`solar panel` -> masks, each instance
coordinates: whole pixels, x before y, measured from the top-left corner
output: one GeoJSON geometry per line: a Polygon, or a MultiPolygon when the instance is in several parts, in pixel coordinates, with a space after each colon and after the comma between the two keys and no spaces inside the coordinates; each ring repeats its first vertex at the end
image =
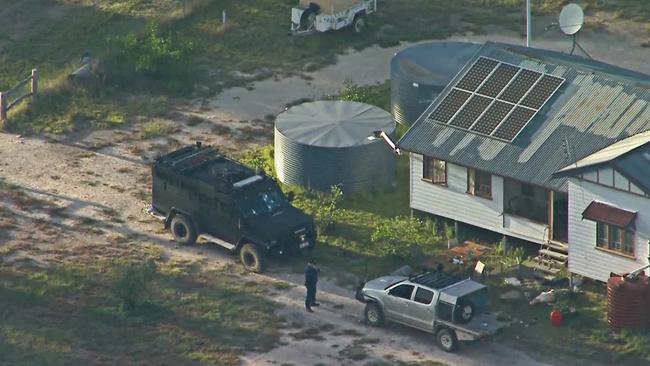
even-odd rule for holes
{"type": "Polygon", "coordinates": [[[444,123],[448,123],[449,121],[470,97],[472,93],[470,93],[456,89],[452,89],[450,92],[430,115],[429,119],[439,122],[444,123]]]}
{"type": "Polygon", "coordinates": [[[516,104],[528,91],[542,74],[538,72],[530,70],[522,69],[518,74],[498,98],[499,99],[516,104]]]}
{"type": "Polygon", "coordinates": [[[520,104],[535,109],[540,109],[555,92],[559,86],[563,83],[563,79],[549,75],[543,75],[542,77],[528,93],[521,102],[520,104]]]}
{"type": "Polygon", "coordinates": [[[519,70],[519,68],[509,64],[505,64],[501,63],[496,69],[478,91],[478,93],[488,96],[492,97],[496,97],[517,73],[519,70]]]}
{"type": "Polygon", "coordinates": [[[485,110],[491,103],[492,99],[483,96],[477,95],[473,95],[469,100],[462,108],[449,124],[454,126],[463,128],[468,129],[473,125],[475,121],[485,110]]]}
{"type": "Polygon", "coordinates": [[[508,103],[496,100],[489,108],[486,112],[477,122],[471,129],[471,130],[481,134],[490,135],[499,124],[508,114],[512,110],[515,105],[508,103]]]}
{"type": "Polygon", "coordinates": [[[543,106],[557,91],[565,79],[481,56],[474,63],[438,104],[428,118],[434,121],[511,142],[543,106]]]}
{"type": "Polygon", "coordinates": [[[499,62],[495,60],[483,57],[480,57],[465,75],[458,83],[456,87],[466,90],[471,91],[475,91],[483,82],[497,66],[499,62]]]}
{"type": "Polygon", "coordinates": [[[517,106],[512,112],[502,123],[494,133],[495,137],[510,141],[514,139],[535,114],[536,111],[525,107],[517,106]]]}

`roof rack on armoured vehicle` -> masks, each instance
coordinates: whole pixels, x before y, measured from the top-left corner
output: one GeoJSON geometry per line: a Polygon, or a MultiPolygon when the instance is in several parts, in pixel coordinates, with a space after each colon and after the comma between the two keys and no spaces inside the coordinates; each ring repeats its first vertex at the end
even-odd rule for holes
{"type": "Polygon", "coordinates": [[[218,152],[214,147],[197,142],[196,145],[190,145],[165,155],[159,157],[154,161],[158,167],[162,167],[184,175],[191,176],[210,184],[215,183],[230,185],[235,188],[239,188],[249,183],[262,179],[255,171],[237,162],[218,152]]]}

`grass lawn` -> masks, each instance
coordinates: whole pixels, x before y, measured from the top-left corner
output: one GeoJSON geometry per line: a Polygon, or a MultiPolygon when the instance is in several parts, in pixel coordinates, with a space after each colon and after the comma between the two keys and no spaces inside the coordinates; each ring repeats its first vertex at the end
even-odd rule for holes
{"type": "Polygon", "coordinates": [[[126,310],[116,291],[120,271],[126,263],[103,263],[89,268],[70,264],[45,269],[27,265],[14,267],[0,264],[0,363],[25,365],[118,364],[239,365],[239,356],[244,352],[269,350],[278,342],[280,321],[274,314],[276,305],[262,296],[264,290],[255,283],[243,281],[228,271],[199,271],[196,266],[160,261],[147,289],[146,301],[126,310]]]}
{"type": "MultiPolygon", "coordinates": [[[[121,127],[126,123],[146,122],[168,112],[167,105],[170,98],[188,99],[213,96],[224,88],[270,77],[280,78],[313,70],[334,62],[337,55],[351,48],[360,49],[373,44],[388,46],[399,42],[441,38],[468,31],[480,32],[484,25],[505,25],[510,28],[523,29],[521,2],[517,0],[394,0],[381,2],[379,11],[371,17],[368,31],[360,36],[344,30],[307,37],[288,37],[290,10],[297,0],[183,0],[117,0],[61,0],[54,3],[44,0],[24,0],[19,6],[8,0],[0,0],[3,9],[2,20],[11,31],[0,38],[0,90],[5,90],[29,75],[31,68],[39,68],[41,77],[41,97],[36,106],[17,108],[10,113],[12,129],[23,133],[63,133],[88,129],[121,127]],[[86,50],[103,60],[107,74],[106,82],[94,87],[74,87],[67,82],[66,75],[78,67],[80,56],[86,50]],[[163,43],[152,41],[146,30],[151,20],[158,22],[163,43]],[[138,68],[123,68],[124,59],[154,67],[156,72],[144,72],[138,68]],[[131,34],[147,47],[127,47],[120,40],[131,34]],[[175,62],[170,62],[176,49],[188,49],[187,54],[175,62]],[[227,13],[227,23],[223,26],[221,19],[224,9],[227,13]]],[[[604,9],[625,16],[647,19],[649,10],[640,1],[626,0],[599,5],[594,0],[585,2],[593,10],[604,9]]],[[[538,12],[556,11],[563,1],[534,2],[538,12]]]]}

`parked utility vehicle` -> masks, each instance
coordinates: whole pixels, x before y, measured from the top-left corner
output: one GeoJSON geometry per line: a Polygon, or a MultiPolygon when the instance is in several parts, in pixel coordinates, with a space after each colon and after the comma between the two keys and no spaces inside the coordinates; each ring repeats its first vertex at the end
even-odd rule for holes
{"type": "Polygon", "coordinates": [[[274,180],[243,165],[219,153],[214,148],[197,143],[156,158],[152,167],[152,202],[150,213],[162,220],[166,229],[170,229],[175,241],[184,244],[193,244],[199,236],[222,246],[239,255],[245,269],[256,272],[263,271],[266,257],[273,254],[284,255],[301,253],[308,256],[315,243],[316,233],[313,219],[290,204],[291,197],[287,199],[274,180]]]}
{"type": "Polygon", "coordinates": [[[292,8],[291,19],[291,27],[290,34],[307,34],[315,32],[325,32],[331,30],[338,30],[345,27],[351,26],[355,33],[361,33],[367,24],[367,16],[377,10],[377,0],[300,0],[298,7],[292,8]]]}
{"type": "Polygon", "coordinates": [[[470,279],[458,279],[441,272],[428,272],[410,276],[383,276],[360,285],[355,297],[366,304],[364,315],[365,320],[369,325],[380,326],[386,319],[434,334],[439,347],[445,351],[450,352],[456,349],[459,340],[475,340],[495,332],[505,325],[486,312],[488,301],[487,286],[470,279]]]}

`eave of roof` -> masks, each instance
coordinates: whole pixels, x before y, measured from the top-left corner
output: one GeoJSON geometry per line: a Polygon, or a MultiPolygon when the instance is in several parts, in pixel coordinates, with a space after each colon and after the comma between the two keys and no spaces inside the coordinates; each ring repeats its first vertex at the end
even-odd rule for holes
{"type": "Polygon", "coordinates": [[[559,172],[568,172],[592,166],[610,162],[622,156],[627,154],[640,147],[650,143],[650,130],[648,131],[642,132],[619,141],[580,160],[559,170],[559,172]]]}

